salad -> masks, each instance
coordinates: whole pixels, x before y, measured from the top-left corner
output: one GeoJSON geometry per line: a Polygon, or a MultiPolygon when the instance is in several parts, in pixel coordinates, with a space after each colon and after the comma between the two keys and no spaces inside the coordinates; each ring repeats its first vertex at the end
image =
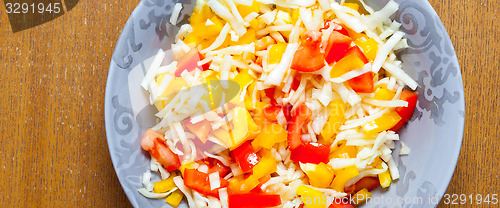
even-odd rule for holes
{"type": "MultiPolygon", "coordinates": [[[[400,177],[391,152],[399,139],[398,132],[412,116],[419,95],[413,92],[418,85],[402,68],[402,62],[397,59],[395,51],[408,46],[403,32],[399,31],[401,24],[389,18],[400,6],[392,0],[377,12],[362,0],[352,3],[329,0],[198,0],[188,23],[181,26],[170,49],[175,59],[167,62],[167,52],[160,49],[154,58],[141,84],[149,93],[150,103],[158,109],[158,122],[142,135],[141,147],[151,155],[150,169],[142,175],[142,188],[137,190],[147,198],[164,198],[169,205],[177,207],[184,197],[190,207],[283,207],[334,208],[360,206],[371,197],[371,191],[378,187],[387,188],[400,177]],[[152,181],[152,174],[157,174],[162,180],[152,181]]],[[[170,23],[176,25],[182,6],[179,2],[173,9],[170,23]]],[[[410,149],[401,141],[400,155],[410,154],[410,149]]]]}

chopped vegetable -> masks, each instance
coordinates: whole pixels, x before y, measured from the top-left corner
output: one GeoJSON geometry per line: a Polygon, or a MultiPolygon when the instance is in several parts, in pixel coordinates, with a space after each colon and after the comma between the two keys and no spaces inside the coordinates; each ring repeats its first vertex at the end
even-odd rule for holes
{"type": "Polygon", "coordinates": [[[396,132],[400,130],[404,125],[412,116],[415,109],[418,98],[418,94],[412,92],[407,90],[405,90],[401,93],[400,98],[400,100],[403,100],[408,102],[408,106],[406,107],[397,107],[395,110],[401,118],[401,119],[395,126],[391,128],[391,130],[396,132]]]}
{"type": "Polygon", "coordinates": [[[243,172],[246,173],[252,170],[252,168],[260,162],[260,160],[258,156],[254,150],[250,142],[248,141],[242,144],[237,148],[232,151],[231,152],[235,160],[236,161],[243,172]]]}
{"type": "Polygon", "coordinates": [[[301,43],[298,49],[295,53],[291,67],[293,69],[298,71],[307,72],[313,72],[319,70],[325,66],[325,54],[321,52],[320,46],[321,42],[319,32],[313,31],[309,31],[304,35],[306,36],[305,41],[301,43]]]}
{"type": "Polygon", "coordinates": [[[328,64],[332,63],[337,62],[345,56],[349,48],[352,41],[349,37],[337,31],[333,31],[330,36],[329,38],[328,45],[325,51],[326,55],[326,60],[328,64]]]}
{"type": "Polygon", "coordinates": [[[329,146],[318,143],[308,142],[310,143],[302,143],[301,145],[294,149],[292,149],[290,158],[292,161],[306,163],[311,163],[318,164],[322,162],[327,163],[329,158],[330,148],[329,146]]]}
{"type": "MultiPolygon", "coordinates": [[[[219,194],[218,191],[219,188],[215,189],[211,189],[210,186],[209,174],[201,172],[195,169],[185,169],[184,174],[184,182],[185,186],[194,190],[200,193],[215,197],[218,197],[219,194]]],[[[229,183],[228,182],[228,181],[222,178],[220,178],[220,187],[227,187],[229,183]]]]}
{"type": "Polygon", "coordinates": [[[312,111],[304,104],[303,104],[297,108],[289,124],[288,125],[288,137],[287,135],[288,145],[291,150],[292,150],[300,146],[302,142],[301,139],[302,132],[302,128],[306,122],[312,114],[312,111]]]}
{"type": "Polygon", "coordinates": [[[301,163],[300,165],[301,169],[305,172],[309,179],[309,183],[313,186],[319,188],[325,188],[329,186],[333,180],[334,174],[333,170],[327,164],[323,163],[316,164],[308,163],[301,163]]]}
{"type": "Polygon", "coordinates": [[[229,201],[229,208],[256,208],[273,207],[281,205],[281,199],[279,195],[260,194],[256,194],[250,193],[252,194],[229,194],[228,203],[229,201]]]}
{"type": "Polygon", "coordinates": [[[142,136],[141,145],[144,150],[149,151],[152,157],[153,157],[169,171],[169,172],[178,169],[181,164],[178,155],[172,152],[166,145],[164,136],[150,129],[142,136]]]}
{"type": "Polygon", "coordinates": [[[363,126],[363,129],[366,134],[370,135],[382,132],[388,130],[392,128],[402,119],[397,112],[393,111],[388,112],[390,113],[385,113],[380,117],[368,123],[363,126]]]}
{"type": "Polygon", "coordinates": [[[332,182],[331,187],[335,190],[340,192],[344,192],[344,189],[347,182],[348,181],[353,178],[360,174],[356,166],[350,166],[345,168],[344,168],[335,172],[335,177],[332,182]]]}

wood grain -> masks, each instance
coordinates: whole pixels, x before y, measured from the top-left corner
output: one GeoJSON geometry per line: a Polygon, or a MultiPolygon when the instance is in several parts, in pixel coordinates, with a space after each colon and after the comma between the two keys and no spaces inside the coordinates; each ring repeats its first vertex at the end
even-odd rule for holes
{"type": "MultiPolygon", "coordinates": [[[[104,125],[104,97],[106,80],[111,56],[120,32],[139,0],[126,1],[88,0],[82,1],[66,15],[43,25],[17,33],[12,33],[4,7],[0,5],[0,66],[4,73],[0,73],[0,131],[0,207],[131,207],[118,181],[109,156],[104,125]]],[[[499,118],[500,112],[500,50],[500,26],[499,22],[500,2],[496,0],[471,1],[467,0],[430,0],[442,20],[450,35],[458,56],[464,81],[466,101],[466,120],[463,144],[458,164],[447,193],[452,194],[500,194],[499,174],[500,124],[499,118]]],[[[439,207],[451,207],[442,202],[439,207]]],[[[471,207],[466,205],[452,207],[471,207]]]]}

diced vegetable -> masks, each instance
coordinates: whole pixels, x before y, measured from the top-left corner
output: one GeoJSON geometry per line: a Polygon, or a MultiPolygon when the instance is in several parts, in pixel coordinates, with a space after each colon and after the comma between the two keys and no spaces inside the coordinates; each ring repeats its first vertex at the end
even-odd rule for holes
{"type": "Polygon", "coordinates": [[[191,123],[190,119],[188,119],[183,123],[185,127],[199,139],[204,143],[207,141],[207,136],[211,129],[211,125],[209,121],[205,120],[195,123],[196,124],[191,123]]]}
{"type": "Polygon", "coordinates": [[[230,171],[230,168],[221,163],[220,161],[213,158],[205,158],[204,161],[208,166],[209,167],[208,174],[215,173],[213,172],[218,172],[220,177],[222,178],[227,175],[230,171]]]}
{"type": "Polygon", "coordinates": [[[175,208],[178,207],[182,200],[184,196],[182,192],[183,191],[177,190],[173,192],[166,198],[166,202],[170,205],[175,208]]]}
{"type": "Polygon", "coordinates": [[[271,174],[277,171],[277,165],[275,159],[272,154],[268,151],[265,151],[269,153],[268,154],[264,154],[261,159],[261,160],[258,164],[253,167],[252,175],[248,178],[253,177],[259,179],[266,176],[271,174]]]}
{"type": "Polygon", "coordinates": [[[321,45],[321,36],[314,33],[320,33],[316,31],[307,31],[306,34],[305,42],[302,42],[299,47],[295,54],[292,62],[291,69],[304,72],[313,72],[319,70],[325,66],[325,54],[321,52],[320,43],[321,45]]]}
{"type": "Polygon", "coordinates": [[[316,164],[308,163],[301,163],[300,165],[301,169],[305,172],[309,179],[309,182],[312,186],[320,188],[325,188],[329,186],[333,180],[334,174],[333,170],[327,164],[323,163],[316,164]]]}
{"type": "Polygon", "coordinates": [[[318,164],[322,162],[324,163],[328,163],[329,159],[330,147],[327,145],[320,144],[320,143],[309,142],[307,143],[302,143],[301,145],[294,149],[292,149],[290,158],[292,161],[306,163],[311,163],[318,164]]]}
{"type": "Polygon", "coordinates": [[[281,205],[281,198],[279,195],[259,194],[255,194],[252,193],[248,194],[229,194],[228,200],[229,206],[229,208],[256,208],[273,207],[281,205]]]}
{"type": "Polygon", "coordinates": [[[157,133],[150,129],[149,129],[143,134],[141,142],[141,146],[144,150],[149,151],[152,157],[153,157],[169,171],[177,170],[181,164],[178,155],[172,152],[169,147],[165,144],[165,139],[163,135],[157,133]]]}
{"type": "Polygon", "coordinates": [[[186,70],[189,72],[193,71],[196,67],[203,71],[208,70],[209,65],[207,64],[200,66],[199,67],[198,62],[203,59],[205,58],[200,54],[196,48],[192,48],[190,51],[178,60],[177,61],[177,69],[175,73],[175,76],[180,77],[182,73],[186,70]]]}
{"type": "Polygon", "coordinates": [[[369,61],[365,55],[362,51],[358,46],[354,46],[354,47],[349,48],[346,53],[346,57],[348,55],[355,55],[359,58],[361,59],[364,64],[368,63],[369,61]]]}
{"type": "Polygon", "coordinates": [[[331,187],[335,190],[340,192],[344,192],[344,189],[347,182],[348,181],[356,176],[360,174],[356,166],[354,165],[342,169],[335,172],[335,177],[332,182],[331,187]]]}
{"type": "Polygon", "coordinates": [[[373,98],[377,100],[383,100],[388,101],[392,99],[394,97],[395,93],[395,92],[386,88],[379,88],[375,93],[374,97],[373,98]]]}
{"type": "Polygon", "coordinates": [[[269,106],[265,108],[264,109],[263,114],[264,112],[264,117],[269,121],[273,122],[277,121],[277,117],[280,112],[281,112],[282,108],[278,106],[269,106]]]}
{"type": "Polygon", "coordinates": [[[360,93],[372,93],[374,89],[374,85],[373,81],[374,73],[370,71],[370,72],[362,74],[362,75],[356,77],[349,80],[349,84],[354,91],[360,93]]]}
{"type": "Polygon", "coordinates": [[[280,62],[284,52],[285,52],[287,44],[285,43],[277,43],[270,48],[269,53],[269,64],[276,64],[280,62]]]}
{"type": "Polygon", "coordinates": [[[406,107],[397,107],[395,110],[401,118],[401,119],[395,126],[390,129],[393,131],[399,131],[404,125],[412,116],[415,109],[418,98],[418,94],[412,92],[407,90],[405,90],[401,93],[400,100],[408,101],[408,106],[406,107]]]}
{"type": "Polygon", "coordinates": [[[256,148],[262,148],[269,149],[274,146],[274,144],[288,140],[287,139],[287,132],[278,124],[273,123],[271,124],[265,124],[264,126],[261,130],[259,134],[252,142],[252,146],[256,148]]]}
{"type": "Polygon", "coordinates": [[[354,41],[354,43],[358,46],[363,49],[364,53],[369,60],[373,61],[376,57],[378,49],[378,42],[373,39],[374,38],[363,37],[354,41]]]}
{"type": "Polygon", "coordinates": [[[329,65],[330,64],[336,62],[337,62],[345,56],[347,51],[349,48],[352,41],[348,36],[344,35],[337,31],[333,31],[330,36],[329,38],[328,45],[325,51],[326,55],[325,59],[329,65]]]}
{"type": "Polygon", "coordinates": [[[302,128],[306,122],[312,114],[312,111],[304,104],[303,104],[297,108],[289,124],[288,125],[288,133],[287,137],[288,143],[289,148],[292,150],[300,146],[302,142],[301,139],[302,132],[302,128]]]}
{"type": "Polygon", "coordinates": [[[349,146],[345,144],[342,144],[341,146],[334,150],[330,156],[330,158],[342,158],[346,159],[351,158],[356,158],[356,156],[358,152],[355,146],[349,146]]]}
{"type": "Polygon", "coordinates": [[[378,174],[378,178],[381,186],[383,187],[381,188],[386,188],[390,186],[392,180],[390,174],[389,170],[386,170],[385,172],[378,174]]]}
{"type": "Polygon", "coordinates": [[[372,121],[371,121],[363,126],[363,131],[364,129],[365,134],[370,135],[376,134],[390,129],[394,127],[401,119],[397,112],[393,111],[384,114],[380,117],[372,121]]]}
{"type": "Polygon", "coordinates": [[[326,195],[323,194],[323,192],[317,190],[307,186],[303,185],[302,185],[296,190],[297,195],[301,196],[300,198],[303,203],[308,207],[306,208],[326,208],[327,204],[327,200],[326,195]]]}
{"type": "Polygon", "coordinates": [[[333,66],[330,73],[331,77],[332,78],[336,78],[350,71],[362,68],[364,67],[364,64],[362,60],[357,56],[352,54],[348,54],[336,63],[333,66]]]}
{"type": "Polygon", "coordinates": [[[249,177],[245,179],[243,176],[237,176],[230,179],[228,187],[228,192],[232,194],[241,194],[248,193],[258,186],[261,182],[255,177],[249,177]]]}
{"type": "Polygon", "coordinates": [[[257,134],[260,128],[256,125],[248,111],[244,108],[238,106],[233,109],[233,120],[231,121],[232,127],[231,135],[232,133],[231,141],[231,145],[230,149],[237,148],[241,144],[250,139],[254,138],[257,134]]]}
{"type": "Polygon", "coordinates": [[[365,202],[370,198],[372,197],[372,195],[367,189],[363,189],[354,194],[355,199],[351,200],[354,201],[355,205],[359,205],[365,202]]]}
{"type": "Polygon", "coordinates": [[[260,160],[249,141],[246,141],[237,148],[232,151],[231,152],[235,160],[236,161],[243,172],[246,173],[250,172],[254,166],[260,162],[260,160]]]}
{"type": "MultiPolygon", "coordinates": [[[[212,190],[210,187],[209,175],[206,173],[201,172],[195,169],[185,169],[184,174],[184,182],[185,186],[194,190],[200,193],[215,197],[218,197],[218,188],[212,190]]],[[[223,188],[228,186],[228,181],[222,178],[220,178],[220,182],[221,184],[220,188],[223,188]]]]}
{"type": "Polygon", "coordinates": [[[346,118],[345,117],[345,111],[348,106],[349,105],[345,103],[340,99],[331,102],[327,107],[331,110],[330,111],[329,117],[327,122],[324,126],[321,132],[321,135],[324,140],[329,144],[333,143],[334,137],[332,137],[338,133],[339,133],[339,129],[341,125],[345,122],[346,118]]]}
{"type": "Polygon", "coordinates": [[[177,176],[175,174],[171,174],[170,177],[164,180],[156,182],[154,184],[153,192],[158,193],[164,193],[169,191],[176,187],[175,182],[174,184],[173,177],[177,176]]]}

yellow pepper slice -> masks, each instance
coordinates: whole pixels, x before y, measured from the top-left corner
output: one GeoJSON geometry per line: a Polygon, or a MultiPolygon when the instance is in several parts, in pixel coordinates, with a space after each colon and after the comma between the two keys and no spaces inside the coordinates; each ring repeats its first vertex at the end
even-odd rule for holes
{"type": "Polygon", "coordinates": [[[341,146],[334,150],[330,156],[330,158],[342,158],[346,159],[351,158],[356,158],[356,156],[358,152],[355,146],[349,146],[345,144],[342,144],[341,146]]]}
{"type": "Polygon", "coordinates": [[[379,182],[380,180],[380,185],[384,188],[386,188],[390,186],[391,182],[392,178],[391,180],[391,174],[390,176],[389,170],[386,170],[385,172],[378,174],[379,182]]]}
{"type": "Polygon", "coordinates": [[[327,206],[327,196],[322,192],[307,186],[303,185],[302,185],[297,189],[296,193],[301,196],[300,198],[302,202],[306,205],[307,208],[326,208],[327,206]]]}
{"type": "Polygon", "coordinates": [[[383,100],[387,101],[392,100],[392,99],[395,95],[395,92],[384,87],[385,88],[380,88],[376,91],[374,97],[372,98],[379,100],[383,100]]]}
{"type": "Polygon", "coordinates": [[[238,83],[240,87],[240,90],[244,90],[242,89],[249,84],[254,80],[248,72],[248,70],[243,70],[239,72],[232,80],[238,83]]]}
{"type": "Polygon", "coordinates": [[[390,129],[396,125],[401,119],[401,118],[397,112],[393,111],[392,111],[382,115],[382,116],[364,125],[363,128],[365,134],[370,135],[376,134],[390,129]]]}
{"type": "Polygon", "coordinates": [[[350,71],[362,68],[364,67],[364,63],[358,56],[354,54],[351,54],[346,56],[333,65],[333,66],[330,72],[331,78],[336,78],[350,71]]]}
{"type": "Polygon", "coordinates": [[[331,144],[334,140],[333,136],[339,133],[339,129],[341,125],[345,122],[345,111],[347,107],[348,104],[344,103],[341,99],[339,99],[330,103],[328,107],[330,110],[329,118],[327,122],[320,133],[322,137],[327,143],[331,144]]]}
{"type": "Polygon", "coordinates": [[[183,163],[179,168],[179,172],[180,171],[183,176],[184,174],[185,169],[197,169],[199,166],[199,164],[195,162],[185,162],[187,163],[183,163]]]}
{"type": "Polygon", "coordinates": [[[261,3],[254,0],[251,6],[244,5],[240,4],[237,5],[237,8],[240,14],[243,18],[247,16],[249,14],[253,12],[259,13],[260,9],[260,5],[261,3]]]}
{"type": "Polygon", "coordinates": [[[246,179],[243,178],[243,176],[238,176],[234,177],[229,181],[228,190],[230,193],[234,193],[238,194],[247,193],[249,192],[260,184],[260,181],[255,177],[249,177],[246,179]]]}
{"type": "Polygon", "coordinates": [[[232,110],[233,114],[233,118],[231,122],[232,126],[231,133],[232,136],[230,150],[234,149],[244,142],[249,139],[253,139],[257,135],[259,128],[255,123],[249,113],[245,108],[237,106],[232,110]]]}
{"type": "Polygon", "coordinates": [[[278,64],[281,60],[284,52],[285,52],[287,45],[286,43],[279,43],[272,45],[269,51],[269,64],[278,64]]]}
{"type": "Polygon", "coordinates": [[[335,190],[340,192],[344,192],[344,189],[347,182],[351,179],[360,174],[356,166],[354,165],[351,166],[347,167],[339,170],[335,172],[335,176],[336,175],[332,182],[331,187],[335,190]]]}
{"type": "Polygon", "coordinates": [[[156,182],[154,184],[153,192],[156,193],[164,193],[169,191],[176,187],[176,186],[173,179],[176,175],[175,174],[171,174],[170,177],[164,180],[156,182]]]}
{"type": "Polygon", "coordinates": [[[334,175],[334,173],[330,166],[324,163],[320,163],[316,165],[317,164],[307,163],[305,164],[301,163],[300,165],[301,169],[305,172],[309,179],[310,184],[315,187],[322,188],[326,188],[329,186],[333,179],[334,175]]]}
{"type": "Polygon", "coordinates": [[[355,205],[359,205],[365,202],[370,198],[372,197],[372,194],[365,188],[357,192],[354,196],[355,199],[351,200],[352,201],[353,201],[355,205]]]}
{"type": "Polygon", "coordinates": [[[287,134],[286,130],[282,128],[279,124],[271,123],[266,123],[268,124],[264,124],[264,126],[257,137],[252,141],[252,146],[256,147],[257,148],[262,148],[269,149],[274,146],[274,144],[288,140],[287,139],[287,134]]]}
{"type": "Polygon", "coordinates": [[[182,192],[179,190],[177,190],[173,192],[166,198],[166,202],[170,205],[175,208],[178,207],[182,200],[184,196],[182,192]]]}
{"type": "Polygon", "coordinates": [[[373,38],[369,38],[366,36],[364,36],[354,41],[354,43],[360,47],[363,51],[366,57],[371,61],[373,61],[376,57],[379,43],[375,40],[373,38]]]}
{"type": "Polygon", "coordinates": [[[272,155],[269,150],[261,151],[261,153],[262,157],[259,163],[253,167],[253,172],[251,176],[248,178],[252,177],[256,177],[254,178],[259,179],[267,175],[269,175],[277,171],[277,165],[275,159],[272,155]]]}

